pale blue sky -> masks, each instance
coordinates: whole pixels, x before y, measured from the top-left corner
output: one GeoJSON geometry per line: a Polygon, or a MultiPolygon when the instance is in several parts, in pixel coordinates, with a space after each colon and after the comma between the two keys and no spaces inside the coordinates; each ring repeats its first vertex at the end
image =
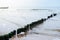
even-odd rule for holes
{"type": "Polygon", "coordinates": [[[60,8],[60,0],[0,0],[0,7],[3,6],[9,6],[11,8],[60,8]]]}

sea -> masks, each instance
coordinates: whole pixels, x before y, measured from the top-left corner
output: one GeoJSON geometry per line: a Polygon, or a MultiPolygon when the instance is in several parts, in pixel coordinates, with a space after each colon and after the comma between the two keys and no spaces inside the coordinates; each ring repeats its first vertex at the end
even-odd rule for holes
{"type": "Polygon", "coordinates": [[[39,25],[35,28],[34,27],[32,31],[31,29],[31,33],[37,33],[49,35],[55,35],[53,36],[57,35],[55,36],[60,36],[60,9],[0,9],[0,35],[8,34],[9,33],[14,30],[17,30],[18,28],[22,28],[26,25],[31,23],[42,19],[43,17],[43,19],[48,17],[50,15],[56,13],[58,15],[56,16],[51,18],[44,22],[43,24],[39,25]]]}

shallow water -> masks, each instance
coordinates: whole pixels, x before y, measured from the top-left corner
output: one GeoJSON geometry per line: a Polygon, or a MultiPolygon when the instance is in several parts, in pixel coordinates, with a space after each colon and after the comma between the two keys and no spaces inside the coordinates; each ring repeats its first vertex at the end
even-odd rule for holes
{"type": "Polygon", "coordinates": [[[42,32],[50,34],[48,33],[56,34],[54,33],[59,34],[60,32],[52,31],[49,30],[48,32],[46,29],[60,29],[60,10],[56,10],[50,9],[46,10],[42,9],[44,10],[37,10],[27,9],[21,10],[23,9],[19,10],[21,9],[15,9],[17,10],[10,9],[12,10],[0,10],[0,35],[2,35],[10,32],[17,29],[18,28],[24,27],[25,25],[30,24],[30,23],[41,19],[41,18],[45,18],[50,15],[54,13],[58,13],[56,14],[58,15],[48,20],[41,25],[38,25],[38,27],[33,29],[32,31],[34,32],[38,32],[38,33],[42,32]]]}

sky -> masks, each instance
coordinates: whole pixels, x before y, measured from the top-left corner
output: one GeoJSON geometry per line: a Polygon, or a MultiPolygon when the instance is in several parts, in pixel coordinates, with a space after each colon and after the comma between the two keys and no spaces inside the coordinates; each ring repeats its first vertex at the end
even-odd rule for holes
{"type": "Polygon", "coordinates": [[[22,9],[27,8],[60,8],[60,0],[0,0],[0,7],[6,7],[6,6],[10,8],[14,8],[18,9],[22,8],[20,9],[24,8],[22,9]]]}

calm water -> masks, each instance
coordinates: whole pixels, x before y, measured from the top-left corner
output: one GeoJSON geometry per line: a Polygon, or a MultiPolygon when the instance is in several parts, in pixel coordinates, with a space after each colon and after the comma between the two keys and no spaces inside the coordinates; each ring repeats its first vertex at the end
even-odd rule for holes
{"type": "Polygon", "coordinates": [[[56,9],[57,10],[51,9],[38,9],[40,10],[36,9],[31,10],[33,9],[20,9],[22,10],[18,9],[14,10],[13,9],[11,10],[0,10],[0,36],[2,34],[3,36],[3,32],[5,34],[10,32],[18,28],[24,27],[25,25],[30,24],[30,23],[41,19],[41,18],[45,18],[50,15],[54,13],[57,13],[58,15],[48,20],[41,25],[38,25],[38,27],[33,29],[32,31],[34,32],[38,32],[41,33],[42,32],[47,33],[51,33],[56,34],[54,33],[58,34],[57,33],[59,34],[60,33],[56,31],[52,31],[49,29],[60,29],[60,10],[56,9]]]}

